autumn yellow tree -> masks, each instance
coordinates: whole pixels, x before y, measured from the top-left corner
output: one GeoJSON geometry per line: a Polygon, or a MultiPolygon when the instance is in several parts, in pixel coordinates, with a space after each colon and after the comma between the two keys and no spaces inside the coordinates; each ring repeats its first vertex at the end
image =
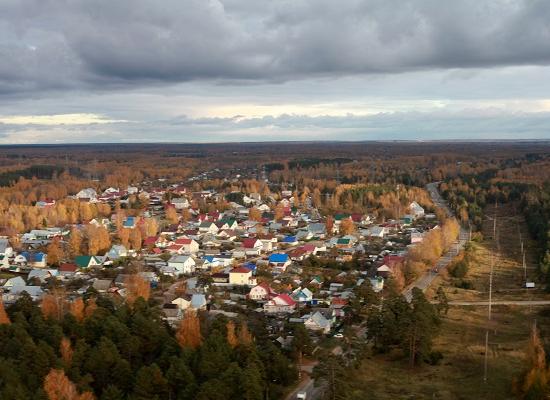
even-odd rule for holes
{"type": "Polygon", "coordinates": [[[514,382],[514,389],[519,396],[524,399],[542,399],[548,397],[550,390],[549,386],[550,370],[546,362],[546,354],[536,326],[533,325],[526,354],[527,358],[527,368],[520,378],[514,382]]]}
{"type": "Polygon", "coordinates": [[[85,318],[91,317],[97,308],[97,304],[95,298],[91,298],[86,302],[86,306],[84,312],[85,318]]]}
{"type": "Polygon", "coordinates": [[[41,306],[41,310],[43,315],[47,318],[53,318],[59,320],[62,318],[65,312],[66,304],[66,295],[63,289],[56,289],[46,294],[42,297],[41,306]]]}
{"type": "Polygon", "coordinates": [[[248,327],[245,321],[243,321],[239,330],[239,334],[238,339],[240,344],[244,346],[247,346],[253,343],[253,337],[248,329],[248,327]]]}
{"type": "Polygon", "coordinates": [[[125,283],[126,291],[127,294],[126,299],[129,304],[133,305],[136,300],[141,296],[144,300],[148,300],[150,296],[150,283],[138,274],[132,274],[127,276],[125,283]]]}
{"type": "Polygon", "coordinates": [[[91,392],[85,392],[80,395],[74,383],[70,381],[63,370],[51,369],[44,379],[44,388],[49,400],[93,400],[95,398],[91,392]]]}
{"type": "Polygon", "coordinates": [[[130,233],[129,240],[129,242],[131,246],[131,248],[137,251],[141,250],[142,244],[142,240],[141,231],[138,229],[132,229],[130,233]]]}
{"type": "Polygon", "coordinates": [[[85,316],[84,312],[85,310],[85,305],[83,299],[79,297],[72,302],[71,301],[69,308],[69,312],[74,316],[76,320],[80,322],[84,320],[85,316]]]}
{"type": "Polygon", "coordinates": [[[340,223],[339,231],[341,235],[348,235],[354,233],[356,228],[354,223],[352,219],[350,218],[344,218],[340,223]]]}
{"type": "Polygon", "coordinates": [[[332,235],[333,231],[334,223],[334,219],[332,216],[328,216],[326,219],[325,224],[327,235],[332,235]]]}
{"type": "Polygon", "coordinates": [[[129,241],[130,233],[130,229],[126,228],[123,228],[118,231],[118,236],[120,240],[121,244],[127,248],[129,247],[129,241]]]}
{"type": "Polygon", "coordinates": [[[156,219],[151,217],[152,218],[149,218],[145,219],[145,234],[148,238],[149,237],[157,235],[158,231],[158,223],[156,219]]]}
{"type": "Polygon", "coordinates": [[[60,238],[55,237],[48,245],[47,248],[47,260],[50,265],[57,265],[61,262],[64,257],[64,253],[61,242],[60,238]]]}
{"type": "Polygon", "coordinates": [[[260,221],[262,217],[262,213],[258,208],[254,207],[251,207],[249,211],[249,219],[255,221],[260,221]]]}
{"type": "Polygon", "coordinates": [[[239,343],[239,341],[236,335],[235,324],[231,319],[226,325],[227,335],[227,341],[229,345],[233,348],[235,348],[239,343]]]}
{"type": "Polygon", "coordinates": [[[166,219],[172,224],[177,224],[179,220],[179,218],[175,208],[173,207],[168,207],[166,210],[166,219]]]}
{"type": "Polygon", "coordinates": [[[277,221],[281,220],[284,216],[284,207],[282,204],[278,204],[275,208],[275,212],[274,219],[277,221]]]}
{"type": "Polygon", "coordinates": [[[200,329],[200,321],[196,312],[192,310],[187,310],[183,319],[180,324],[176,333],[176,338],[180,346],[194,349],[200,346],[202,342],[202,337],[200,329]]]}
{"type": "Polygon", "coordinates": [[[0,296],[0,325],[4,324],[8,324],[8,326],[11,322],[5,310],[3,302],[0,296]]]}
{"type": "Polygon", "coordinates": [[[60,343],[60,349],[59,349],[61,357],[66,367],[69,367],[72,361],[73,353],[74,353],[70,339],[63,337],[60,343]]]}
{"type": "Polygon", "coordinates": [[[70,252],[73,257],[81,254],[82,240],[82,236],[80,231],[76,228],[72,228],[71,231],[69,241],[69,248],[70,252]]]}

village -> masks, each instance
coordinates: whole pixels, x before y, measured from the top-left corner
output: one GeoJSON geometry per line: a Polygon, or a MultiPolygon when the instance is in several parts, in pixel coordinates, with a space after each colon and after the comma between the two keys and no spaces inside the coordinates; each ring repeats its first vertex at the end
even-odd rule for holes
{"type": "MultiPolygon", "coordinates": [[[[365,214],[343,213],[321,216],[308,197],[303,197],[298,208],[296,194],[289,190],[282,190],[275,196],[256,193],[217,193],[213,190],[192,191],[191,184],[200,175],[185,182],[171,183],[163,179],[122,189],[108,188],[99,194],[93,188],[84,188],[72,198],[82,204],[105,205],[107,210],[123,209],[130,199],[139,199],[143,209],[140,215],[122,217],[120,212],[71,226],[47,226],[19,235],[17,246],[12,245],[13,238],[0,238],[0,287],[4,304],[11,304],[27,294],[36,302],[49,292],[62,288],[67,300],[103,294],[123,302],[128,294],[129,276],[137,276],[146,283],[166,322],[175,328],[189,310],[204,312],[213,317],[222,314],[229,318],[248,318],[262,314],[272,339],[285,347],[292,336],[288,326],[303,325],[315,342],[328,338],[343,339],[343,325],[356,288],[368,283],[376,293],[382,291],[386,282],[403,263],[409,250],[419,244],[430,230],[438,227],[438,218],[413,200],[397,219],[387,219],[365,214]],[[71,236],[91,225],[109,232],[111,246],[105,253],[73,254],[64,251],[63,259],[49,260],[52,243],[64,249],[71,243],[71,236]],[[228,201],[227,210],[202,212],[196,204],[212,209],[222,198],[228,201]],[[115,234],[122,229],[130,238],[125,245],[115,234]],[[140,231],[137,242],[132,231],[140,231]]],[[[54,207],[55,201],[45,199],[36,202],[35,208],[54,207]]]]}

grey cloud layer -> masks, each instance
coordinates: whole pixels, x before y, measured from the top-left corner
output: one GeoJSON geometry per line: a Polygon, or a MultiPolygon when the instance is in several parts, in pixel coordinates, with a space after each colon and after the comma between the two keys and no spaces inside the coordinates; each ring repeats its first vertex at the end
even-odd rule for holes
{"type": "Polygon", "coordinates": [[[363,0],[291,0],[273,1],[251,0],[95,0],[79,1],[57,0],[2,0],[0,4],[0,94],[56,89],[114,88],[158,83],[200,80],[234,81],[282,81],[317,76],[335,76],[376,73],[397,73],[415,70],[523,65],[548,65],[550,61],[550,2],[543,0],[519,1],[363,0]]]}

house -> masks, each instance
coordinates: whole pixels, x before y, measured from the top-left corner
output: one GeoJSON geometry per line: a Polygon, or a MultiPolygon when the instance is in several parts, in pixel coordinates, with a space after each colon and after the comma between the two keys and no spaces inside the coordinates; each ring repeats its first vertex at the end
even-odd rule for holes
{"type": "Polygon", "coordinates": [[[332,321],[328,319],[319,311],[315,311],[314,313],[305,316],[304,325],[307,329],[321,332],[325,334],[329,333],[332,326],[332,321]]]}
{"type": "Polygon", "coordinates": [[[326,234],[326,225],[323,223],[310,223],[307,227],[307,232],[309,232],[312,236],[313,237],[324,238],[326,234]]]}
{"type": "Polygon", "coordinates": [[[412,232],[411,233],[411,244],[414,244],[422,242],[424,238],[424,234],[420,232],[414,231],[412,232]]]}
{"type": "Polygon", "coordinates": [[[386,277],[390,275],[392,272],[392,270],[388,265],[384,264],[377,268],[377,273],[382,276],[386,277]]]}
{"type": "Polygon", "coordinates": [[[253,237],[255,238],[245,238],[242,243],[242,247],[246,249],[262,249],[263,245],[262,241],[257,238],[253,237]]]}
{"type": "Polygon", "coordinates": [[[259,256],[263,248],[263,245],[262,241],[256,238],[245,238],[242,243],[243,249],[246,256],[259,256]]]}
{"type": "Polygon", "coordinates": [[[78,266],[74,263],[62,263],[59,267],[58,272],[60,276],[67,277],[74,276],[78,269],[78,266]]]}
{"type": "Polygon", "coordinates": [[[124,228],[133,229],[136,227],[138,220],[136,217],[128,216],[123,223],[123,226],[124,228]]]}
{"type": "Polygon", "coordinates": [[[5,293],[2,297],[3,300],[8,303],[12,303],[16,301],[23,293],[27,293],[31,298],[34,301],[40,300],[44,293],[40,286],[19,285],[11,287],[9,293],[5,293]]]}
{"type": "Polygon", "coordinates": [[[2,255],[0,255],[0,269],[9,269],[10,265],[8,256],[2,255]]]}
{"type": "Polygon", "coordinates": [[[6,289],[8,289],[17,286],[25,286],[26,284],[25,280],[21,277],[19,276],[15,276],[17,277],[10,278],[4,283],[3,287],[6,289]]]}
{"type": "Polygon", "coordinates": [[[425,212],[424,208],[419,205],[416,201],[413,201],[409,206],[408,208],[411,214],[416,218],[421,218],[424,216],[425,212]]]}
{"type": "Polygon", "coordinates": [[[95,200],[97,197],[97,192],[92,188],[86,188],[88,189],[83,189],[77,193],[75,197],[78,199],[83,200],[95,200]]]}
{"type": "Polygon", "coordinates": [[[106,257],[111,260],[117,260],[123,257],[127,257],[128,255],[128,251],[125,246],[121,245],[113,245],[110,250],[106,253],[106,257]]]}
{"type": "MultiPolygon", "coordinates": [[[[216,234],[219,230],[218,226],[214,223],[210,221],[203,221],[199,226],[199,232],[204,233],[209,233],[216,234]]],[[[225,228],[228,229],[230,228],[225,228]]]]}
{"type": "Polygon", "coordinates": [[[47,255],[41,252],[32,253],[30,252],[23,252],[19,255],[25,258],[26,264],[36,268],[42,268],[46,267],[46,263],[47,255]]]}
{"type": "Polygon", "coordinates": [[[265,312],[270,314],[277,313],[293,313],[296,307],[296,302],[287,294],[281,294],[271,299],[265,303],[263,307],[265,312]]]}
{"type": "Polygon", "coordinates": [[[279,295],[270,287],[268,283],[264,282],[252,287],[247,297],[252,300],[258,301],[269,300],[279,295]]]}
{"type": "Polygon", "coordinates": [[[303,288],[299,287],[293,291],[291,295],[292,298],[297,302],[303,303],[306,302],[310,302],[313,298],[313,293],[307,288],[303,288]]]}
{"type": "Polygon", "coordinates": [[[189,206],[189,202],[186,198],[182,197],[178,198],[174,198],[170,201],[176,210],[179,210],[190,207],[189,206]]]}
{"type": "Polygon", "coordinates": [[[194,272],[196,263],[194,259],[190,256],[184,255],[173,255],[168,261],[168,267],[174,269],[177,274],[190,274],[194,272]]]}
{"type": "Polygon", "coordinates": [[[95,256],[90,256],[80,255],[82,256],[77,256],[75,257],[75,261],[76,265],[80,268],[87,268],[100,265],[102,264],[99,258],[95,256]]]}
{"type": "Polygon", "coordinates": [[[185,310],[191,306],[191,298],[190,296],[186,296],[184,297],[179,297],[171,301],[171,304],[173,304],[177,306],[180,310],[185,310]]]}
{"type": "Polygon", "coordinates": [[[269,264],[275,267],[286,268],[290,263],[289,255],[288,254],[280,253],[274,253],[269,256],[269,264]]]}
{"type": "Polygon", "coordinates": [[[93,283],[92,286],[96,291],[100,293],[104,293],[108,292],[111,287],[113,287],[113,280],[111,279],[98,279],[96,278],[93,283]]]}
{"type": "Polygon", "coordinates": [[[238,267],[234,268],[229,272],[229,283],[233,285],[241,285],[256,286],[256,279],[252,276],[252,272],[250,269],[243,266],[238,267]]]}
{"type": "Polygon", "coordinates": [[[364,236],[368,237],[379,238],[383,238],[388,232],[386,227],[378,226],[374,226],[368,229],[367,229],[362,232],[364,236]]]}
{"type": "Polygon", "coordinates": [[[27,277],[27,282],[32,282],[33,279],[38,281],[41,285],[42,284],[46,283],[46,280],[53,277],[57,275],[57,270],[36,269],[32,269],[29,273],[27,277]]]}
{"type": "Polygon", "coordinates": [[[224,230],[229,229],[233,230],[238,228],[238,224],[235,219],[229,218],[225,218],[220,220],[217,224],[217,226],[220,230],[224,230]]]}
{"type": "Polygon", "coordinates": [[[164,304],[163,307],[162,312],[164,316],[164,319],[171,325],[176,325],[183,317],[183,310],[179,308],[176,304],[172,304],[168,303],[170,304],[164,304]]]}
{"type": "Polygon", "coordinates": [[[211,276],[212,280],[214,284],[218,283],[219,284],[225,284],[229,283],[229,274],[219,272],[221,273],[213,273],[211,276]]]}
{"type": "Polygon", "coordinates": [[[188,237],[184,237],[176,239],[174,245],[181,246],[181,251],[188,254],[193,254],[198,252],[199,250],[199,245],[194,239],[186,238],[188,237]]]}
{"type": "Polygon", "coordinates": [[[289,245],[295,245],[299,242],[298,241],[296,237],[297,236],[292,236],[288,235],[290,236],[285,236],[282,241],[282,243],[289,245]]]}
{"type": "Polygon", "coordinates": [[[13,256],[13,249],[10,244],[8,239],[6,238],[0,238],[0,256],[11,257],[13,256]]]}
{"type": "Polygon", "coordinates": [[[191,303],[190,307],[193,309],[197,310],[206,309],[207,307],[207,303],[206,296],[201,293],[197,293],[192,295],[191,299],[191,303]]]}

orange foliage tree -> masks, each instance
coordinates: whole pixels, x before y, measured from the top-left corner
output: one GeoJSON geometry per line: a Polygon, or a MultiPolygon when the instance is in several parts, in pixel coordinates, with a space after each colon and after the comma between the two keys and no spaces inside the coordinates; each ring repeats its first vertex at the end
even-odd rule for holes
{"type": "Polygon", "coordinates": [[[191,310],[187,310],[184,317],[180,324],[176,333],[176,338],[180,346],[194,349],[200,346],[202,342],[202,338],[200,328],[200,321],[196,312],[191,310]]]}
{"type": "Polygon", "coordinates": [[[70,339],[63,337],[60,343],[60,353],[61,357],[64,362],[66,367],[70,366],[70,365],[72,361],[73,353],[74,353],[70,339]]]}
{"type": "Polygon", "coordinates": [[[253,343],[253,337],[252,335],[248,329],[247,323],[243,321],[240,328],[239,333],[239,343],[242,345],[247,346],[253,343]]]}
{"type": "Polygon", "coordinates": [[[235,348],[239,343],[235,330],[235,326],[234,322],[230,320],[226,325],[227,335],[227,341],[229,345],[233,348],[235,348]]]}
{"type": "Polygon", "coordinates": [[[339,231],[341,235],[348,235],[354,233],[356,228],[354,223],[352,219],[350,218],[346,218],[342,220],[340,224],[339,231]]]}
{"type": "Polygon", "coordinates": [[[58,265],[64,257],[64,252],[61,244],[61,240],[58,238],[54,238],[51,243],[47,247],[47,259],[49,264],[54,265],[58,265]]]}
{"type": "Polygon", "coordinates": [[[249,219],[255,221],[260,221],[262,216],[262,213],[258,208],[254,207],[249,210],[249,219]]]}
{"type": "Polygon", "coordinates": [[[65,374],[63,370],[51,369],[44,379],[44,388],[49,400],[92,400],[95,398],[91,392],[86,392],[79,394],[75,385],[65,374]]]}
{"type": "Polygon", "coordinates": [[[71,231],[69,241],[69,248],[70,252],[73,257],[81,254],[82,238],[81,232],[76,228],[72,228],[71,231]]]}
{"type": "Polygon", "coordinates": [[[3,324],[10,324],[11,322],[5,310],[3,302],[0,297],[0,325],[3,324]]]}
{"type": "Polygon", "coordinates": [[[42,299],[41,306],[41,310],[44,317],[48,318],[52,318],[60,320],[64,314],[66,304],[65,293],[63,290],[55,289],[49,293],[44,295],[42,299]]]}
{"type": "Polygon", "coordinates": [[[132,274],[127,276],[125,284],[126,289],[127,293],[127,302],[131,305],[140,297],[146,300],[148,300],[150,296],[150,286],[149,282],[137,274],[132,274]]]}
{"type": "Polygon", "coordinates": [[[79,297],[72,302],[70,304],[69,308],[69,312],[74,316],[76,320],[80,322],[84,320],[85,316],[84,311],[85,313],[85,305],[83,299],[79,297]]]}

